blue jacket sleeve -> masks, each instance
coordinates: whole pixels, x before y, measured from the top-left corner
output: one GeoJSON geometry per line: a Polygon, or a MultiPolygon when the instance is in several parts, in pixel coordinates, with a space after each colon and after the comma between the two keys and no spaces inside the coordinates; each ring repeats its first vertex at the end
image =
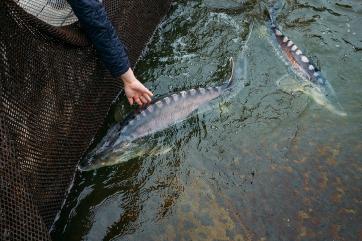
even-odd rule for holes
{"type": "Polygon", "coordinates": [[[104,6],[97,0],[68,0],[75,14],[78,18],[80,23],[85,30],[88,37],[95,47],[102,61],[114,77],[118,77],[124,73],[129,69],[130,65],[126,48],[119,39],[115,30],[112,24],[108,18],[104,6]]]}

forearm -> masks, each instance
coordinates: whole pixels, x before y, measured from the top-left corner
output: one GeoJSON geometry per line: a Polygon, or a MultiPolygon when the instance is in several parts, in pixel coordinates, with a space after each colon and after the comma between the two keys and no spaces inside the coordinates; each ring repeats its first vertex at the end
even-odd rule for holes
{"type": "Polygon", "coordinates": [[[105,10],[102,4],[96,0],[68,0],[68,1],[79,20],[82,26],[85,30],[89,39],[91,40],[104,64],[114,77],[120,77],[128,71],[130,67],[127,51],[125,47],[118,37],[117,33],[108,18],[105,10]]]}

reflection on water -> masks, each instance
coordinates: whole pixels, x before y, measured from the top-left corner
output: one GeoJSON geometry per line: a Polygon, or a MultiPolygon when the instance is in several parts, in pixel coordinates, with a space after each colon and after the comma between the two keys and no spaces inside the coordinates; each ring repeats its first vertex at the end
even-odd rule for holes
{"type": "MultiPolygon", "coordinates": [[[[283,3],[277,19],[284,32],[300,46],[306,48],[311,57],[331,83],[348,115],[344,118],[333,114],[317,105],[302,93],[289,94],[278,89],[275,82],[282,76],[288,73],[287,67],[276,56],[262,31],[258,31],[264,23],[259,16],[246,50],[243,44],[249,32],[247,16],[257,16],[259,9],[257,2],[248,1],[242,10],[236,10],[231,1],[227,1],[232,10],[218,7],[211,1],[180,1],[175,2],[169,16],[160,27],[151,44],[147,53],[137,66],[137,73],[157,95],[194,87],[216,85],[227,76],[229,70],[225,66],[229,56],[238,56],[244,48],[248,61],[247,86],[234,98],[219,103],[210,111],[194,115],[186,121],[160,133],[160,142],[173,147],[172,151],[155,157],[146,155],[118,165],[84,173],[78,173],[73,187],[52,233],[54,240],[361,240],[361,203],[362,105],[361,84],[362,34],[359,30],[362,23],[362,6],[358,0],[344,1],[287,1],[283,3]]],[[[128,112],[124,99],[116,105],[115,118],[128,112]]]]}

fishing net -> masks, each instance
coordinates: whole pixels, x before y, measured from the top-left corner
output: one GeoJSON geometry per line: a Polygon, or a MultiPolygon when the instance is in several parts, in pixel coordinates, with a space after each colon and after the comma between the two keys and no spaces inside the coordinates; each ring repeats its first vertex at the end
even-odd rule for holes
{"type": "MultiPolygon", "coordinates": [[[[53,10],[42,12],[43,18],[38,18],[28,9],[21,7],[21,1],[1,0],[0,8],[0,134],[0,240],[50,240],[48,230],[61,206],[75,171],[78,162],[102,123],[110,105],[120,90],[121,83],[110,76],[82,31],[72,13],[68,13],[67,21],[57,22],[59,15],[54,14],[54,18],[50,19],[54,9],[67,9],[66,5],[58,0],[44,1],[48,4],[53,4],[53,10]]],[[[160,19],[167,11],[170,4],[168,0],[109,0],[104,2],[108,14],[129,50],[130,61],[134,64],[153,32],[160,19]]]]}

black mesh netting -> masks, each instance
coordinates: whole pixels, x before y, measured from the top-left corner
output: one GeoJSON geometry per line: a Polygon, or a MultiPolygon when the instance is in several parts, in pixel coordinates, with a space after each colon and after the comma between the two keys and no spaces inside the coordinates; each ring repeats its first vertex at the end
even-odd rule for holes
{"type": "MultiPolygon", "coordinates": [[[[61,206],[79,160],[102,123],[111,103],[120,90],[120,82],[112,78],[97,57],[96,52],[88,42],[76,23],[66,27],[58,28],[45,24],[25,12],[13,0],[0,0],[0,9],[0,125],[0,240],[49,240],[48,230],[61,206]]],[[[135,62],[162,16],[166,13],[170,4],[168,0],[109,0],[104,2],[109,15],[129,50],[131,62],[135,62]]]]}

